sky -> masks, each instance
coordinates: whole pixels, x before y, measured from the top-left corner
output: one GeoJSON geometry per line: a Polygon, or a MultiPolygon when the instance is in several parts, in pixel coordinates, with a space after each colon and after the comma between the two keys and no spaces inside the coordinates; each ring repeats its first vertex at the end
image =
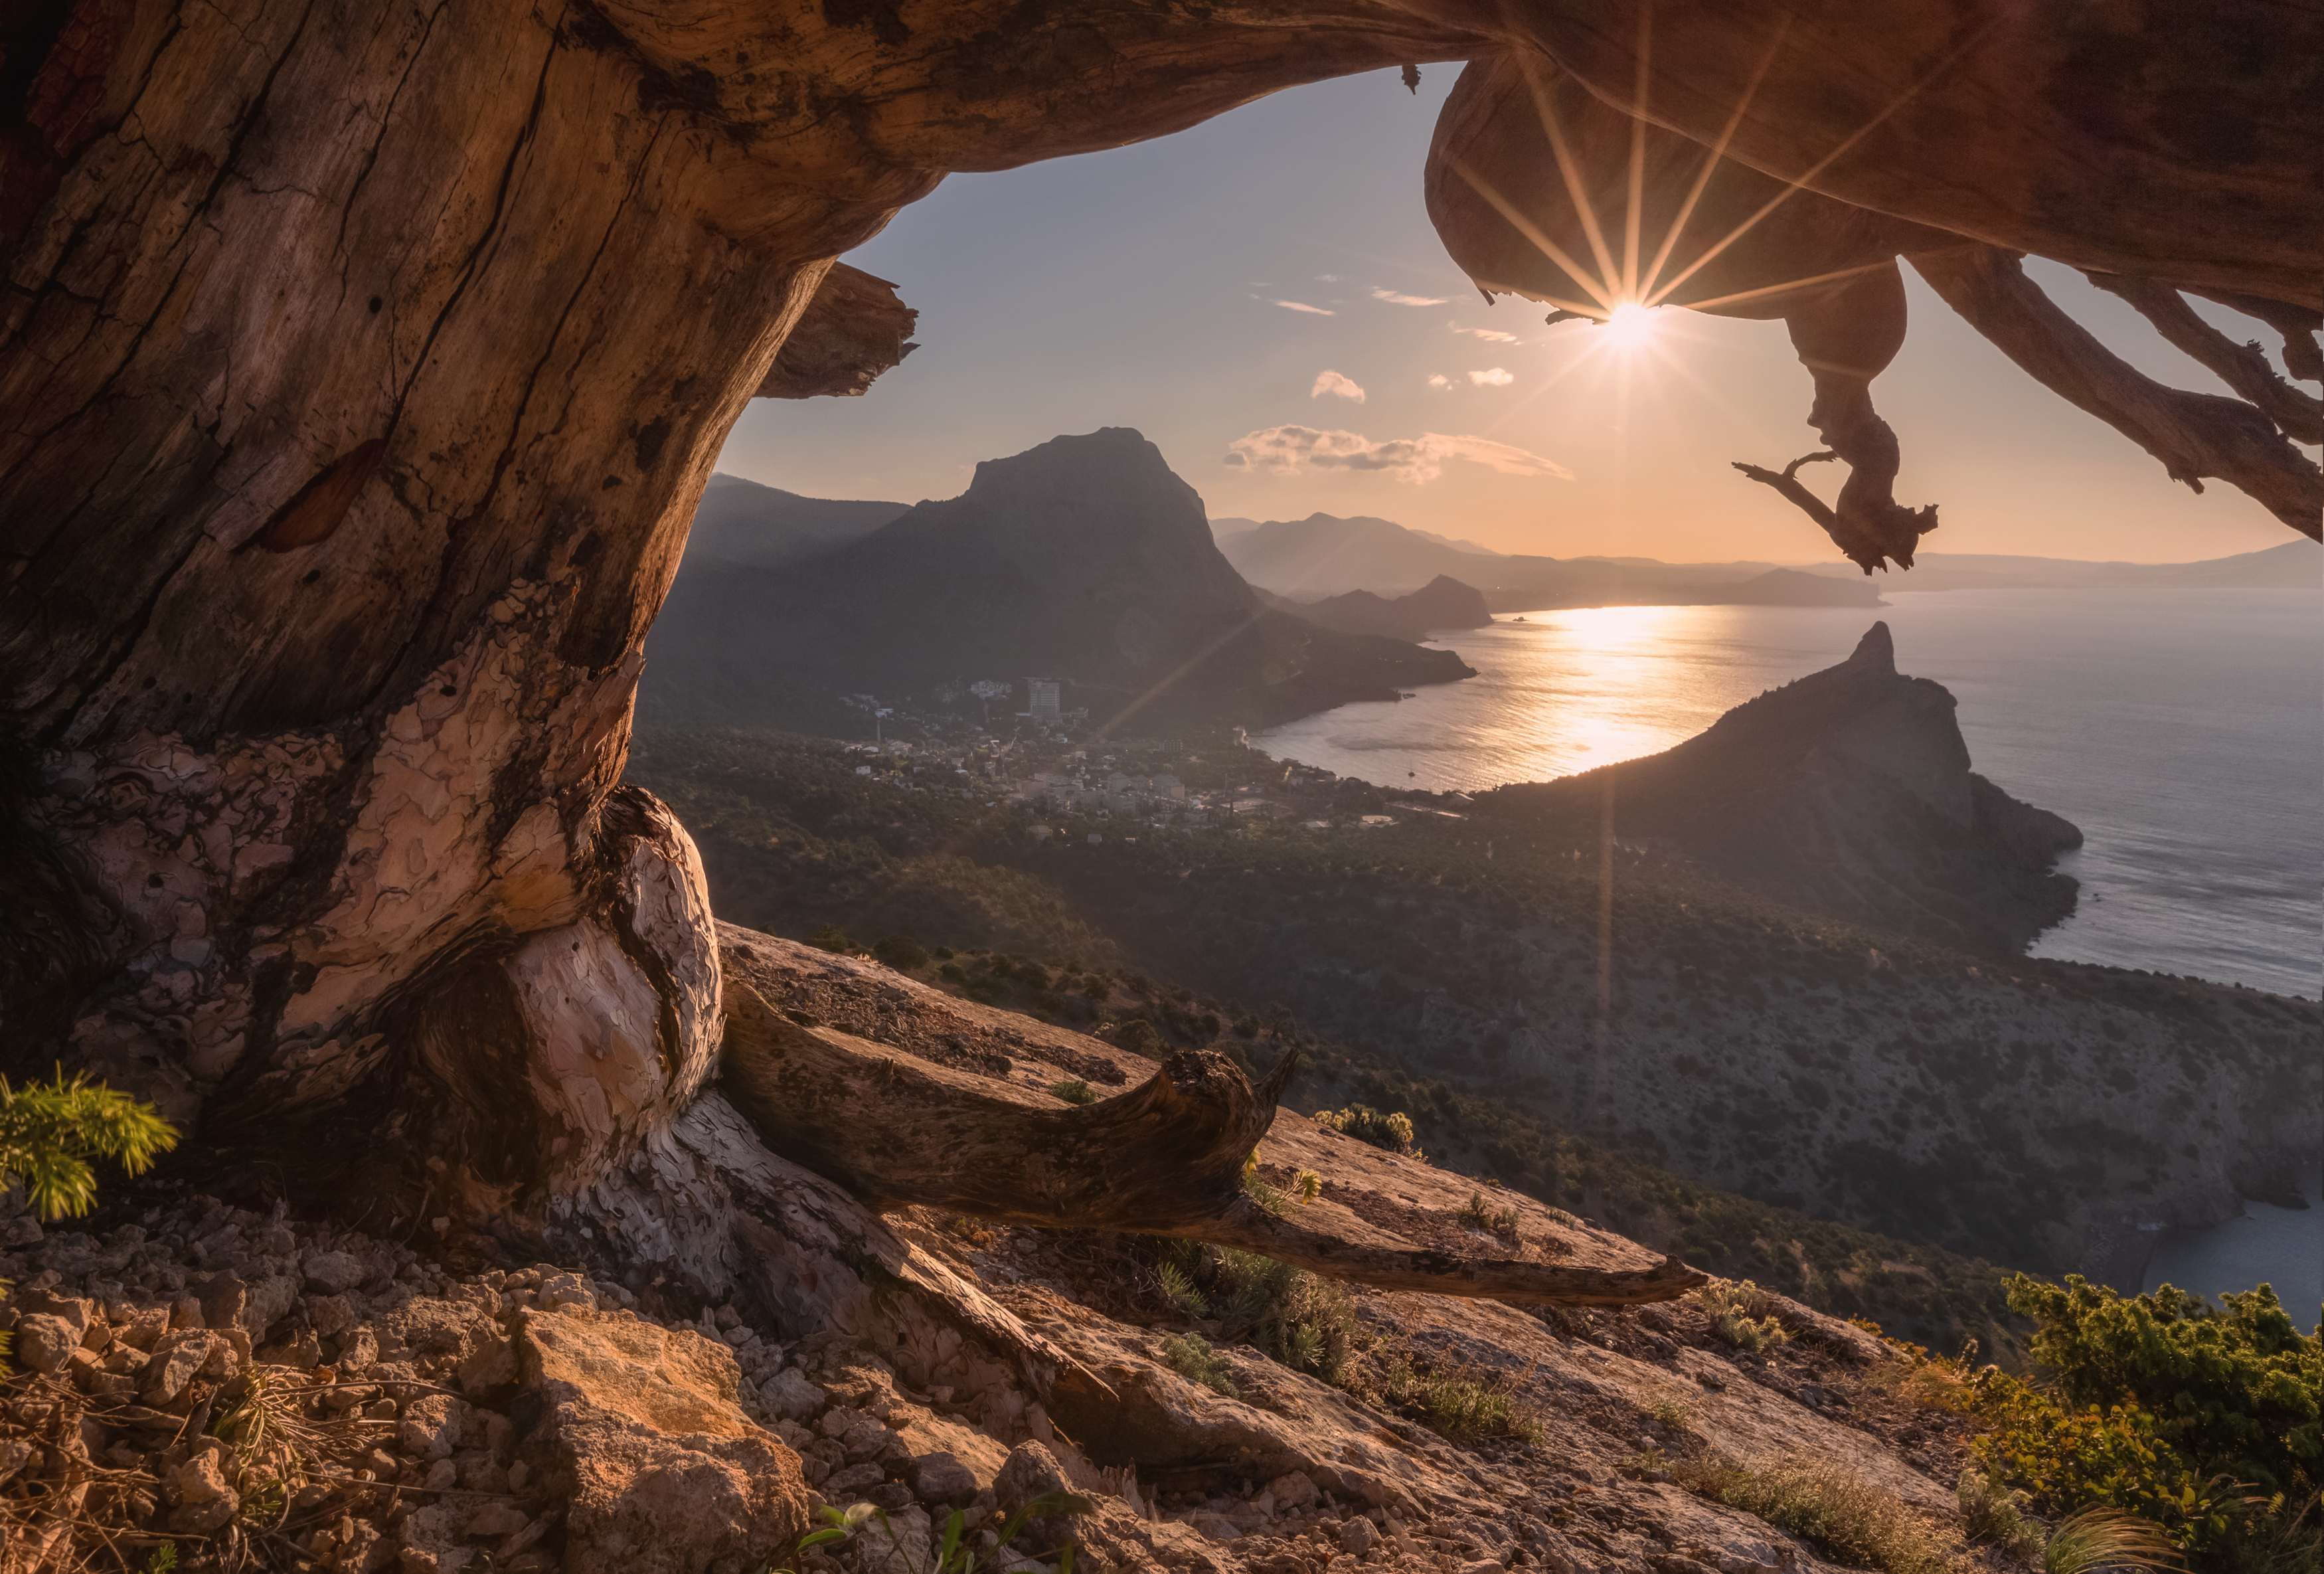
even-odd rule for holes
{"type": "MultiPolygon", "coordinates": [[[[889,281],[918,312],[918,350],[860,398],[754,401],[728,438],[720,469],[807,495],[915,501],[958,495],[980,459],[1018,453],[1059,434],[1130,425],[1150,438],[1216,518],[1371,514],[1508,552],[1808,562],[1838,557],[1819,529],[1775,495],[1733,472],[1731,460],[1777,467],[1820,446],[1804,421],[1812,391],[1780,322],[1744,322],[1664,309],[1635,346],[1592,324],[1543,325],[1544,307],[1508,297],[1489,307],[1443,251],[1424,210],[1421,173],[1436,112],[1459,68],[1428,67],[1416,97],[1389,70],[1287,90],[1168,138],[1002,172],[953,176],[845,260],[889,281]]],[[[1873,396],[1904,445],[1898,501],[1941,504],[1942,524],[1923,549],[2142,561],[2187,561],[2267,548],[2294,538],[2256,504],[2221,482],[2197,497],[2128,440],[2039,386],[1947,310],[1906,267],[1913,329],[1873,396]]],[[[2226,390],[2070,269],[2028,263],[2052,296],[2141,370],[2184,388],[2226,390]]],[[[2238,340],[2273,338],[2232,312],[2198,306],[2238,340]]],[[[1804,474],[1828,499],[1839,485],[1837,467],[1804,474]]]]}

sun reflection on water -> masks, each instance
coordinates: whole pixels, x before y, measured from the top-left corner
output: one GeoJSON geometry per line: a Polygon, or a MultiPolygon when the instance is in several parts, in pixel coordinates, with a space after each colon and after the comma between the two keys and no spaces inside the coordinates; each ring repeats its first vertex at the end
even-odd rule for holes
{"type": "Polygon", "coordinates": [[[1779,635],[1759,607],[1664,606],[1551,610],[1505,616],[1489,628],[1448,634],[1441,639],[1480,671],[1478,679],[1423,690],[1411,702],[1352,705],[1275,728],[1252,741],[1268,752],[1389,785],[1468,789],[1561,776],[1662,751],[1699,732],[1736,702],[1843,656],[1874,614],[1844,608],[1792,622],[1779,635]]]}

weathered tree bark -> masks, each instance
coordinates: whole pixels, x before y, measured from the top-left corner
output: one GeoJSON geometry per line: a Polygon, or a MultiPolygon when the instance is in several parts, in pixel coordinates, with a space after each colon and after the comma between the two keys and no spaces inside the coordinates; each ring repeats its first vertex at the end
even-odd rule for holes
{"type": "Polygon", "coordinates": [[[1869,387],[1904,343],[1906,303],[1894,256],[1911,246],[1948,244],[1953,236],[1797,189],[1614,108],[1545,58],[1514,51],[1469,65],[1443,108],[1432,144],[1425,181],[1430,215],[1451,254],[1487,292],[1511,292],[1554,305],[1551,321],[1572,315],[1605,320],[1618,303],[1681,305],[1716,315],[1784,319],[1815,388],[1809,422],[1850,472],[1835,507],[1825,507],[1784,471],[1787,493],[1867,574],[1892,560],[1909,569],[1919,536],[1936,527],[1936,508],[1904,509],[1892,496],[1902,458],[1896,436],[1873,407],[1869,387]]]}
{"type": "Polygon", "coordinates": [[[890,1052],[832,1029],[798,1026],[768,1006],[748,982],[732,978],[721,1092],[775,1150],[865,1198],[889,1203],[915,1203],[1026,1225],[1193,1238],[1252,1250],[1335,1278],[1387,1288],[1521,1301],[1612,1305],[1672,1299],[1706,1280],[1673,1259],[1652,1270],[1614,1271],[1390,1248],[1336,1236],[1269,1211],[1244,1193],[1243,1170],[1273,1120],[1296,1058],[1288,1053],[1255,1088],[1224,1056],[1200,1051],[1174,1053],[1144,1085],[1084,1107],[1042,1108],[1001,1094],[986,1079],[890,1052]]]}
{"type": "MultiPolygon", "coordinates": [[[[1550,0],[1481,9],[1447,0],[1131,0],[1034,13],[995,0],[929,7],[672,7],[658,0],[395,9],[360,0],[60,0],[0,26],[0,728],[28,765],[1,787],[34,902],[0,916],[0,1017],[20,1065],[62,1053],[196,1124],[206,1145],[261,1143],[377,1200],[382,1225],[445,1217],[726,1281],[744,1208],[703,1167],[748,1165],[748,1133],[702,1134],[723,1004],[699,864],[682,829],[645,794],[616,792],[641,649],[720,441],[753,392],[789,390],[777,358],[842,253],[953,171],[995,169],[1175,131],[1282,86],[1386,66],[1510,54],[1553,60],[1591,95],[1844,205],[1847,222],[1886,234],[1899,219],[2099,268],[2314,308],[2318,146],[2304,134],[2323,21],[2243,0],[2168,16],[2126,43],[2085,10],[1879,0],[1842,18],[1765,3],[1644,6],[1550,0]]],[[[899,319],[888,306],[877,343],[832,375],[852,387],[899,319]]]]}

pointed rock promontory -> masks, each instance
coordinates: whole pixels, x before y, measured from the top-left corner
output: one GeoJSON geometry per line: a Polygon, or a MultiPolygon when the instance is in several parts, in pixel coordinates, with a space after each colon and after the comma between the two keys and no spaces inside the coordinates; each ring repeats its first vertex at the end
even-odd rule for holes
{"type": "Polygon", "coordinates": [[[1512,785],[1480,797],[1479,811],[1568,823],[1592,833],[1610,793],[1618,837],[1661,844],[1720,874],[1791,905],[1915,933],[1988,953],[2015,953],[2075,909],[2077,882],[2052,869],[2058,854],[2081,846],[2081,832],[2063,818],[2017,801],[1973,771],[1950,692],[1936,682],[1899,673],[1888,625],[1874,623],[1847,660],[1735,707],[1703,733],[1662,754],[1547,782],[1512,785]]]}

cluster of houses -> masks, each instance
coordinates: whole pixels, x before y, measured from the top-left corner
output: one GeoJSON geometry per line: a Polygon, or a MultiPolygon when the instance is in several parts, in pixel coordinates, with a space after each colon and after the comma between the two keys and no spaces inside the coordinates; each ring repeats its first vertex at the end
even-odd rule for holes
{"type": "Polygon", "coordinates": [[[1044,771],[1012,785],[1011,795],[1020,802],[1065,810],[1094,810],[1145,816],[1176,813],[1188,806],[1188,791],[1179,778],[1168,773],[1132,776],[1115,770],[1101,780],[1089,772],[1077,774],[1061,771],[1044,771]]]}

